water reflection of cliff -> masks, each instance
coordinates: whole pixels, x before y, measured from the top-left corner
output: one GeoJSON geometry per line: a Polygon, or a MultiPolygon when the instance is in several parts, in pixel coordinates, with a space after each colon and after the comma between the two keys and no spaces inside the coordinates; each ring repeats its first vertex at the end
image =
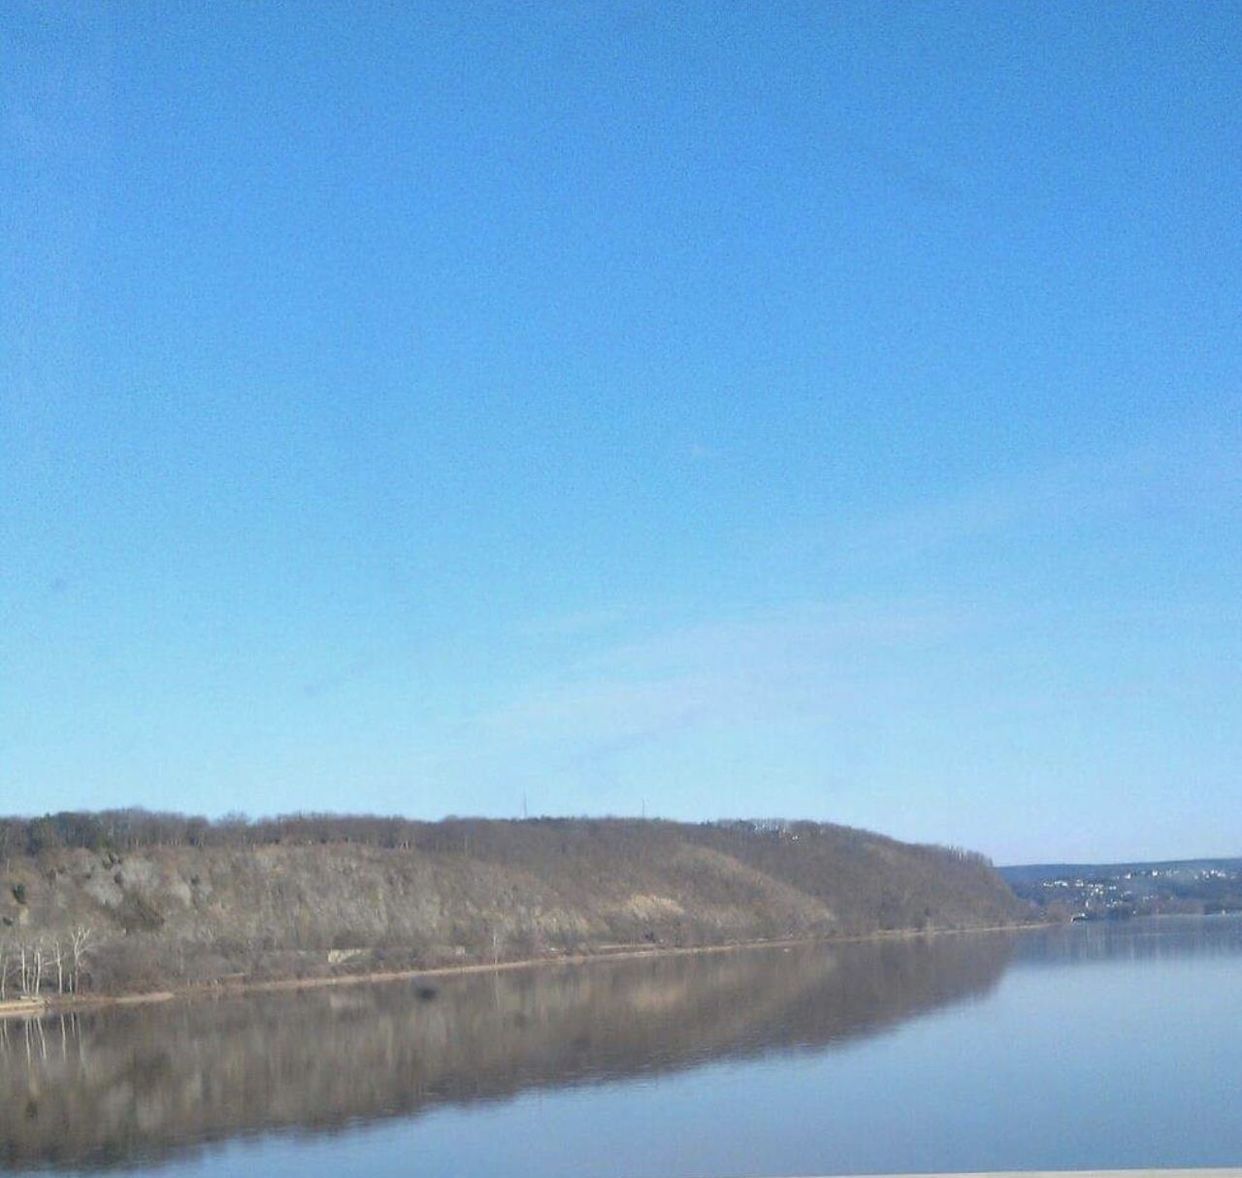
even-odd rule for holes
{"type": "Polygon", "coordinates": [[[783,1050],[820,1049],[987,991],[1001,976],[1011,953],[1011,940],[996,935],[643,959],[437,979],[433,992],[412,982],[105,1010],[26,1023],[0,1023],[0,1168],[102,1166],[162,1161],[196,1144],[269,1128],[329,1131],[363,1120],[410,1115],[443,1103],[507,1097],[530,1087],[579,1084],[684,1068],[700,1062],[783,1050]]]}

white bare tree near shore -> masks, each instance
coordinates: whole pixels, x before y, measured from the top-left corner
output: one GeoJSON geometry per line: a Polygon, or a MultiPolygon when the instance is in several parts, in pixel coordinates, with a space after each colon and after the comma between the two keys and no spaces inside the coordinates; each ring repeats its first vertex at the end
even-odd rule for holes
{"type": "Polygon", "coordinates": [[[93,926],[80,924],[73,927],[69,935],[69,944],[71,960],[71,967],[69,978],[71,993],[78,993],[83,969],[94,937],[93,926]]]}
{"type": "Polygon", "coordinates": [[[55,973],[55,992],[59,995],[79,993],[95,937],[93,925],[80,924],[73,927],[66,936],[39,937],[33,940],[15,940],[11,938],[0,938],[0,1000],[7,999],[11,984],[18,996],[23,998],[38,997],[46,984],[50,989],[53,969],[55,973]]]}
{"type": "Polygon", "coordinates": [[[46,950],[43,939],[35,940],[31,948],[30,980],[24,988],[26,993],[37,996],[41,990],[46,957],[46,950]]]}

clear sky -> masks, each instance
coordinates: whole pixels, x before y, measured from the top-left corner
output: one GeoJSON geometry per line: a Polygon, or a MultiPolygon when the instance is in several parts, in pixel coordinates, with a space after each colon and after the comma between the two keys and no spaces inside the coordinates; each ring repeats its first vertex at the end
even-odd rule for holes
{"type": "Polygon", "coordinates": [[[681,818],[807,816],[980,849],[1001,861],[1242,854],[1242,4],[49,4],[7,0],[0,36],[0,812],[139,804],[214,814],[324,809],[412,814],[636,813],[681,818]]]}

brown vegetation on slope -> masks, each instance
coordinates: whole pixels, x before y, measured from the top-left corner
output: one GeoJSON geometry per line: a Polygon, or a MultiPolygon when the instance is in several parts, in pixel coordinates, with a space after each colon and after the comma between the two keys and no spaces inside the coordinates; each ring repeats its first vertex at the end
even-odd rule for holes
{"type": "Polygon", "coordinates": [[[0,862],[0,966],[7,991],[135,991],[237,978],[296,977],[605,951],[618,945],[695,946],[780,938],[867,934],[882,930],[987,927],[1021,918],[1020,906],[990,866],[977,855],[906,844],[847,828],[809,823],[682,824],[630,820],[546,819],[526,821],[451,820],[434,824],[382,819],[297,817],[253,824],[232,820],[221,822],[128,812],[5,822],[7,853],[0,862]],[[66,974],[73,944],[85,931],[86,948],[66,974]],[[36,953],[41,964],[37,980],[30,969],[36,953]]]}

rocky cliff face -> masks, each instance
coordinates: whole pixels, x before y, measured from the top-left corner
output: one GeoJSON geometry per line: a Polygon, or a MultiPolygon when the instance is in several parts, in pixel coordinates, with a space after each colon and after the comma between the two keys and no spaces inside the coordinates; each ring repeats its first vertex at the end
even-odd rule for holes
{"type": "Polygon", "coordinates": [[[390,846],[288,840],[248,846],[149,846],[127,851],[56,848],[10,858],[0,877],[0,945],[13,994],[16,953],[40,945],[50,964],[42,973],[43,990],[59,988],[71,933],[90,929],[81,982],[96,989],[143,989],[237,977],[299,976],[613,950],[623,946],[691,946],[790,937],[854,935],[884,930],[980,927],[1015,921],[1023,910],[992,868],[977,856],[905,844],[841,827],[818,825],[689,825],[617,821],[461,822],[418,845],[390,846]],[[62,956],[60,975],[50,965],[55,952],[62,956]]]}

